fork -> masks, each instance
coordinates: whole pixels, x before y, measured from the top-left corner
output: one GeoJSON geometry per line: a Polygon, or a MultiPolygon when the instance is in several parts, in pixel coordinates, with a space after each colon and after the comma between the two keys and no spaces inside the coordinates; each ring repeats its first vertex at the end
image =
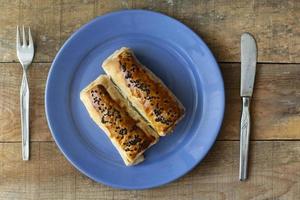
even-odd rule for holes
{"type": "Polygon", "coordinates": [[[28,41],[26,41],[25,30],[24,25],[22,28],[22,34],[23,36],[22,45],[20,39],[19,27],[17,26],[16,46],[17,52],[17,56],[22,66],[23,72],[22,81],[20,89],[20,102],[21,120],[22,142],[22,156],[23,160],[29,160],[29,91],[27,75],[27,70],[29,66],[32,62],[34,54],[34,47],[33,40],[31,35],[30,26],[28,29],[28,41]]]}

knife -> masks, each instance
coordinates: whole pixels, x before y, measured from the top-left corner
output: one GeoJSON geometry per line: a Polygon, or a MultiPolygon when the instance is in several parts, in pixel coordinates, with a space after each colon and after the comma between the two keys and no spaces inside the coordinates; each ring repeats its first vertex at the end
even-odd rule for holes
{"type": "Polygon", "coordinates": [[[257,49],[255,40],[251,34],[247,33],[243,33],[241,37],[241,84],[240,93],[242,100],[242,109],[240,129],[240,163],[239,178],[241,182],[247,179],[247,174],[248,152],[249,146],[250,124],[250,101],[252,96],[256,70],[257,54],[257,49]]]}

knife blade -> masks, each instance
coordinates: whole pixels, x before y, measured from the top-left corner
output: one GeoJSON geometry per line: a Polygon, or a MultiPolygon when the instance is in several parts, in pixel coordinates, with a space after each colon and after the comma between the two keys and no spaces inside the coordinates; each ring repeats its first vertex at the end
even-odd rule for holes
{"type": "Polygon", "coordinates": [[[240,94],[242,98],[242,110],[240,130],[240,163],[239,178],[242,182],[247,179],[247,175],[248,155],[249,148],[250,126],[250,98],[252,97],[255,78],[256,69],[257,55],[257,49],[255,40],[252,35],[248,33],[244,33],[241,37],[241,83],[240,94]]]}
{"type": "Polygon", "coordinates": [[[251,97],[252,96],[255,77],[256,68],[257,56],[257,51],[255,39],[254,40],[253,36],[248,33],[244,33],[241,37],[241,83],[240,94],[242,97],[245,96],[251,97]]]}

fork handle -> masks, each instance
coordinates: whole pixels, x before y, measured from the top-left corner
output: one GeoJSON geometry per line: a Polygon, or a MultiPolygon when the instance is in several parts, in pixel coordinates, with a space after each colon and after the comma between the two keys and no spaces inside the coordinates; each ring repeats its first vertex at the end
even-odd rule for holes
{"type": "Polygon", "coordinates": [[[20,103],[21,121],[22,141],[22,156],[23,160],[29,160],[29,90],[27,78],[26,70],[23,70],[23,74],[21,86],[20,91],[20,103]]]}
{"type": "Polygon", "coordinates": [[[247,174],[248,156],[249,146],[250,126],[250,114],[249,110],[250,106],[250,97],[242,97],[242,112],[240,130],[240,164],[239,177],[240,181],[243,181],[247,179],[247,174]]]}

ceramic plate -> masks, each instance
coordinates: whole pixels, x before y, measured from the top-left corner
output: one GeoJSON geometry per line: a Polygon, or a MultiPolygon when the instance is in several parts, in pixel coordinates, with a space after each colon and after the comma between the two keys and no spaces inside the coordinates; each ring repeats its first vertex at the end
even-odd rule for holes
{"type": "Polygon", "coordinates": [[[84,174],[96,181],[113,187],[131,189],[144,189],[158,186],[174,180],[188,172],[203,159],[215,141],[222,122],[224,110],[224,90],[222,77],[217,62],[204,42],[190,29],[176,20],[160,13],[141,10],[128,10],[111,13],[97,18],[82,27],[67,40],[55,58],[51,67],[46,86],[45,99],[46,113],[49,126],[56,143],[67,159],[79,170],[84,174]],[[79,98],[80,91],[100,75],[104,73],[101,67],[103,60],[116,50],[124,46],[132,48],[140,61],[153,71],[174,93],[186,108],[185,118],[181,121],[171,135],[161,138],[159,142],[148,150],[145,154],[145,161],[137,166],[126,167],[118,153],[104,133],[91,119],[79,98]]]}

